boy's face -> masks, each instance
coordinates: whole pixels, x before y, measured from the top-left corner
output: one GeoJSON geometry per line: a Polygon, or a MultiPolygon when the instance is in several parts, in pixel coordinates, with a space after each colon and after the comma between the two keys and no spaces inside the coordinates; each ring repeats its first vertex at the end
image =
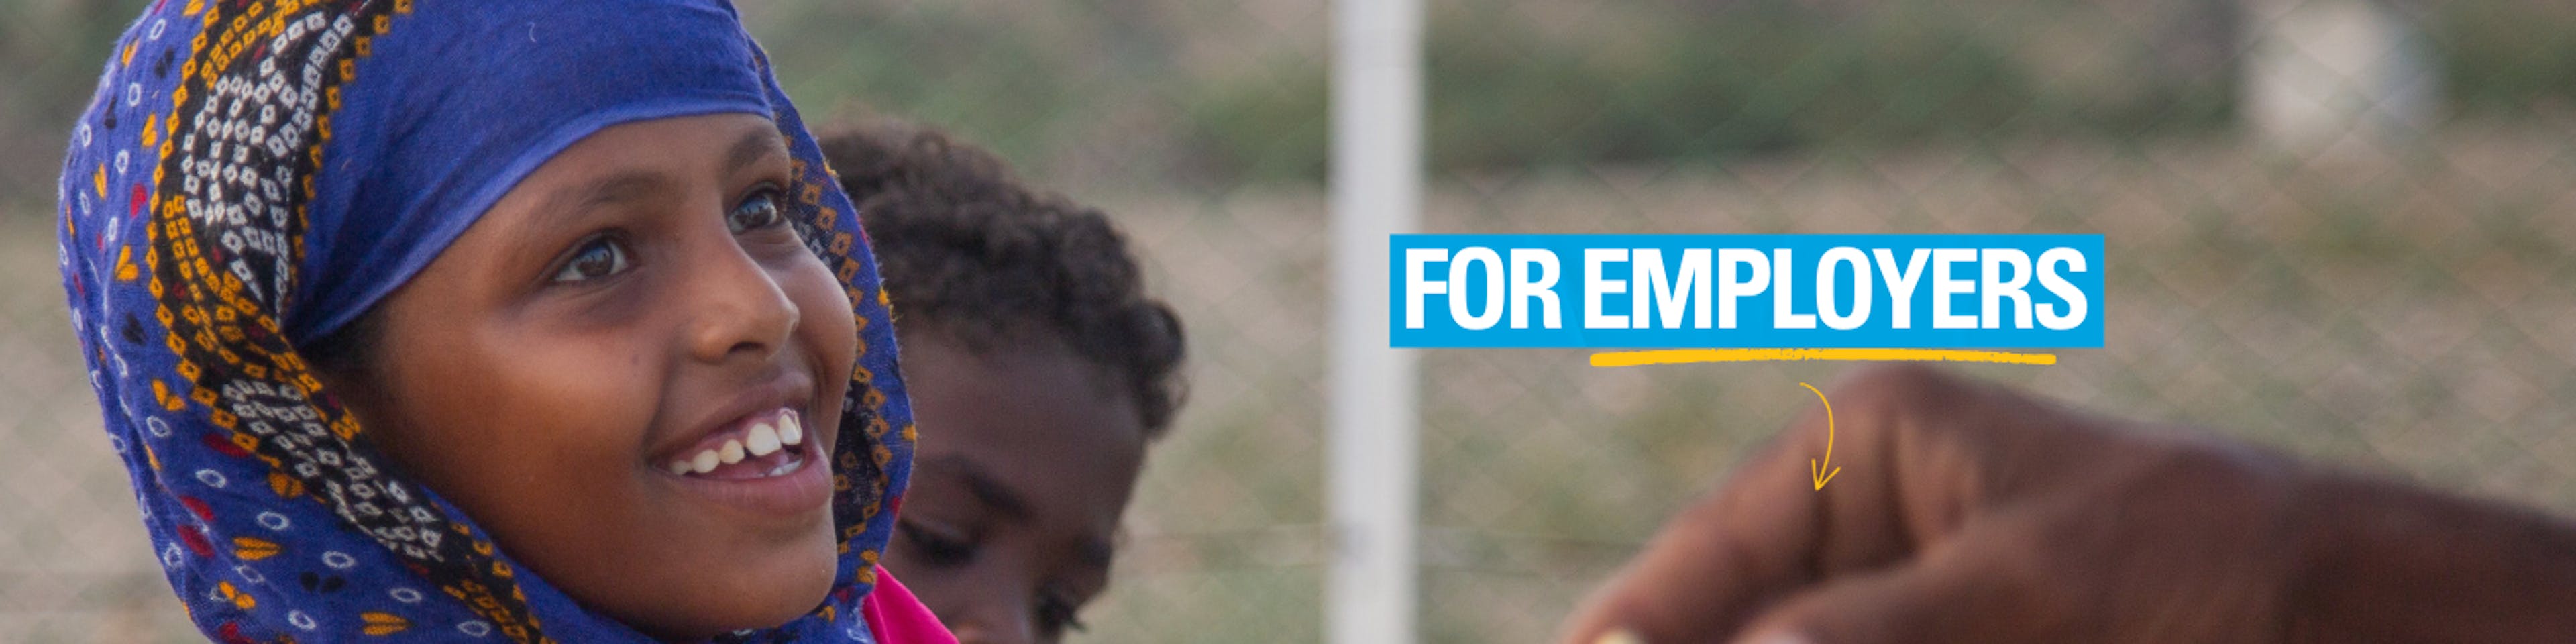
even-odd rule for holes
{"type": "Polygon", "coordinates": [[[361,374],[336,374],[329,384],[344,395],[390,460],[477,520],[510,556],[581,603],[656,636],[682,638],[782,623],[818,606],[832,583],[837,546],[829,506],[833,441],[857,350],[853,311],[841,285],[784,220],[792,162],[774,123],[757,115],[729,114],[661,119],[606,128],[580,141],[529,174],[418,275],[380,305],[381,334],[361,374]]]}
{"type": "Polygon", "coordinates": [[[963,642],[1054,642],[1073,625],[1075,613],[1106,585],[1119,517],[1131,494],[1145,449],[1145,432],[1130,396],[1101,368],[1050,342],[1006,341],[980,356],[932,330],[907,332],[903,343],[905,374],[920,433],[912,482],[886,563],[963,642]]]}

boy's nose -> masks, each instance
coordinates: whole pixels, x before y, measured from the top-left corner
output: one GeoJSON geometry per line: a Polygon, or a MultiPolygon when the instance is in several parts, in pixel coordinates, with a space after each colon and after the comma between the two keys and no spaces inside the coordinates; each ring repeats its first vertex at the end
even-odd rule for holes
{"type": "Polygon", "coordinates": [[[760,358],[775,352],[788,341],[798,319],[798,308],[781,288],[775,276],[727,240],[719,251],[704,254],[702,261],[690,263],[689,296],[681,305],[690,307],[689,341],[693,358],[716,363],[745,350],[760,358]]]}

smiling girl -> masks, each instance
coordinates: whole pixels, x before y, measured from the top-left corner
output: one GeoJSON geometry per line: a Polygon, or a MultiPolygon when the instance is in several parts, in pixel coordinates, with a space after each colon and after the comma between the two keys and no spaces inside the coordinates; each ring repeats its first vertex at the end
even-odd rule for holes
{"type": "Polygon", "coordinates": [[[916,601],[877,567],[910,467],[912,428],[877,277],[849,205],[729,5],[699,1],[509,3],[467,6],[405,0],[331,3],[167,1],[152,8],[119,41],[65,163],[60,236],[66,291],[115,450],[126,460],[157,555],[195,623],[217,641],[950,641],[916,601]]]}

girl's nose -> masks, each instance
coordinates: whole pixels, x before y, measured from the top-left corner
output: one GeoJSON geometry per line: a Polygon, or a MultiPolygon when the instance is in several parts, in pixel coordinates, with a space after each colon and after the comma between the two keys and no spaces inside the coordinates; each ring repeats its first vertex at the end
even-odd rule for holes
{"type": "Polygon", "coordinates": [[[705,362],[721,362],[740,352],[762,359],[776,352],[788,341],[799,316],[797,307],[781,288],[776,277],[727,237],[718,243],[700,245],[708,248],[688,263],[687,296],[678,305],[690,307],[689,341],[692,357],[705,362]]]}

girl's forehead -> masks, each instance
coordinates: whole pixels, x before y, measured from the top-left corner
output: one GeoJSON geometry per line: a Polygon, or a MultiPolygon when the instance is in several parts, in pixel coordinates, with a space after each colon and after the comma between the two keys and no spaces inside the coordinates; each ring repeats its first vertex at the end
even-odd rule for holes
{"type": "Polygon", "coordinates": [[[458,275],[437,268],[461,262],[473,268],[465,273],[482,282],[520,282],[537,267],[521,265],[549,261],[565,244],[602,229],[635,225],[637,215],[695,208],[715,191],[729,191],[752,183],[773,184],[783,181],[794,162],[774,121],[764,115],[729,113],[656,119],[608,127],[570,146],[541,165],[484,212],[419,275],[413,277],[414,286],[433,275],[458,275]]]}

